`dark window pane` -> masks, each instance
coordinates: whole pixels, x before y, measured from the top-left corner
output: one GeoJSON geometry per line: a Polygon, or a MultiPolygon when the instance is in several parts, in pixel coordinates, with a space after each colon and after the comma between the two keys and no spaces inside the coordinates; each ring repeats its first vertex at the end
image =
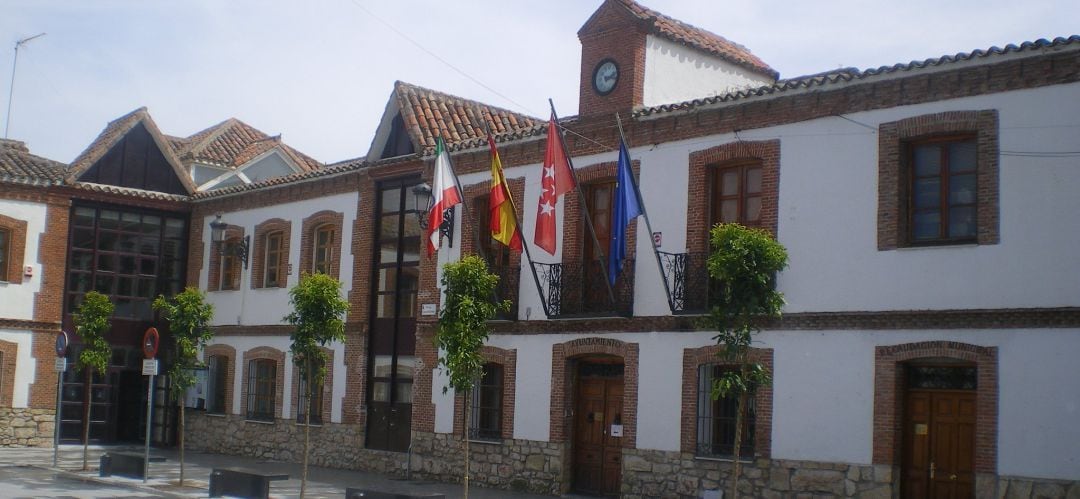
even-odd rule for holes
{"type": "Polygon", "coordinates": [[[976,236],[976,211],[974,207],[959,207],[951,208],[949,212],[949,238],[970,238],[976,236]]]}
{"type": "Polygon", "coordinates": [[[166,219],[165,229],[164,233],[165,237],[174,238],[183,238],[184,220],[171,219],[166,219]]]}
{"type": "Polygon", "coordinates": [[[118,212],[110,210],[102,210],[100,213],[99,224],[100,228],[115,230],[119,228],[119,223],[120,215],[118,212]]]}
{"type": "Polygon", "coordinates": [[[97,259],[97,270],[100,272],[115,272],[117,268],[116,256],[111,254],[98,254],[97,259]]]}
{"type": "MultiPolygon", "coordinates": [[[[401,190],[398,188],[395,188],[382,191],[381,210],[383,214],[395,213],[399,211],[401,199],[401,190]]],[[[412,207],[408,207],[410,210],[412,207]]]]}
{"type": "Polygon", "coordinates": [[[90,285],[90,274],[86,273],[71,273],[69,277],[69,291],[72,292],[83,293],[89,291],[90,285]]]}
{"type": "Polygon", "coordinates": [[[396,215],[384,216],[381,219],[381,226],[380,239],[384,241],[389,240],[396,240],[399,235],[399,216],[395,214],[396,215]]]}
{"type": "Polygon", "coordinates": [[[144,215],[142,218],[141,232],[148,235],[152,235],[156,237],[160,234],[162,226],[161,218],[156,216],[144,215]]]}
{"type": "Polygon", "coordinates": [[[733,196],[738,194],[739,185],[738,178],[738,170],[732,169],[722,173],[721,184],[721,190],[720,194],[723,196],[733,196]]]}
{"type": "Polygon", "coordinates": [[[96,213],[96,210],[91,208],[76,208],[73,221],[73,225],[84,227],[93,227],[96,213]]]}
{"type": "Polygon", "coordinates": [[[156,268],[157,260],[145,258],[140,260],[139,273],[143,275],[156,275],[156,268]]]}
{"type": "Polygon", "coordinates": [[[940,175],[941,169],[941,148],[936,145],[923,145],[915,148],[914,153],[914,172],[917,177],[936,175],[940,175]]]}
{"type": "Polygon", "coordinates": [[[94,230],[91,228],[76,228],[73,232],[73,238],[72,245],[77,248],[94,249],[94,230]]]}
{"type": "Polygon", "coordinates": [[[100,293],[112,295],[113,291],[113,277],[109,276],[98,275],[95,280],[95,284],[94,289],[100,293]]]}
{"type": "Polygon", "coordinates": [[[115,251],[117,248],[118,235],[113,232],[107,232],[103,231],[98,233],[97,248],[100,251],[115,251]]]}
{"type": "Polygon", "coordinates": [[[141,219],[140,215],[133,213],[121,213],[121,222],[120,226],[121,230],[136,232],[140,230],[140,225],[141,219]]]}
{"type": "Polygon", "coordinates": [[[940,206],[940,178],[936,177],[916,179],[913,192],[914,204],[915,208],[931,208],[940,206]]]}
{"type": "Polygon", "coordinates": [[[134,279],[129,277],[116,277],[116,295],[121,296],[133,296],[134,288],[134,279]]]}
{"type": "Polygon", "coordinates": [[[71,261],[71,270],[92,270],[93,253],[91,252],[73,251],[71,261]]]}
{"type": "Polygon", "coordinates": [[[950,172],[958,172],[975,171],[977,162],[976,153],[977,150],[975,141],[967,141],[965,142],[954,143],[949,145],[949,168],[950,172]]]}
{"type": "Polygon", "coordinates": [[[760,193],[762,189],[762,169],[758,167],[746,169],[746,193],[760,193]]]}
{"type": "Polygon", "coordinates": [[[976,201],[976,175],[971,174],[965,175],[958,175],[950,177],[949,182],[949,204],[974,204],[976,201]]]}
{"type": "Polygon", "coordinates": [[[914,236],[916,240],[921,240],[934,239],[940,237],[940,212],[933,210],[933,211],[916,212],[913,218],[914,232],[914,236]]]}
{"type": "Polygon", "coordinates": [[[745,214],[744,218],[747,223],[760,222],[761,202],[761,197],[757,196],[746,198],[745,214]]]}
{"type": "Polygon", "coordinates": [[[124,274],[136,274],[136,260],[134,256],[122,255],[118,257],[119,263],[119,267],[117,272],[124,274]]]}
{"type": "Polygon", "coordinates": [[[142,237],[139,241],[139,252],[144,255],[148,255],[157,256],[159,253],[159,239],[156,237],[142,237]]]}

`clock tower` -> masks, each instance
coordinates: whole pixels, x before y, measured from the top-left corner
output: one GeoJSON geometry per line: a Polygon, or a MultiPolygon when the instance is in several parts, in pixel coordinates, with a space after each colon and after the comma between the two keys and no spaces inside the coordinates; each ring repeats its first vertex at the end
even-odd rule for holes
{"type": "Polygon", "coordinates": [[[744,47],[706,30],[687,24],[645,7],[632,0],[605,0],[578,31],[582,48],[579,91],[579,116],[588,117],[623,112],[624,116],[634,109],[710,97],[744,89],[773,85],[779,74],[744,47]]]}

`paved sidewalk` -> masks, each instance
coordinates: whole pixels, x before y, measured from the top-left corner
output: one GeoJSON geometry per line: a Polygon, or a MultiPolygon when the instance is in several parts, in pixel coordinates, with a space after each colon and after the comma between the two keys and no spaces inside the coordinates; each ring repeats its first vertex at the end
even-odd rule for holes
{"type": "MultiPolygon", "coordinates": [[[[178,487],[179,470],[178,451],[151,448],[151,454],[166,457],[166,463],[151,463],[149,479],[145,485],[142,480],[117,477],[98,478],[97,470],[100,455],[107,451],[144,452],[142,447],[120,446],[90,446],[90,471],[82,471],[82,446],[64,444],[61,449],[57,476],[72,480],[87,480],[110,487],[123,487],[136,492],[131,496],[144,495],[163,497],[208,497],[208,479],[213,467],[233,466],[290,474],[290,480],[271,482],[271,497],[298,497],[300,485],[300,464],[266,461],[243,457],[190,452],[185,452],[185,488],[178,487]]],[[[346,487],[359,487],[397,493],[443,493],[448,498],[461,497],[461,485],[416,480],[408,481],[373,473],[316,467],[310,467],[305,498],[343,498],[346,487]]],[[[53,469],[53,448],[0,448],[0,468],[27,466],[43,469],[53,469]]],[[[474,486],[470,488],[470,497],[478,499],[511,498],[531,499],[550,498],[546,496],[487,489],[474,486]]],[[[35,497],[56,497],[34,493],[28,494],[35,497]]],[[[63,497],[72,497],[66,492],[63,497]]]]}

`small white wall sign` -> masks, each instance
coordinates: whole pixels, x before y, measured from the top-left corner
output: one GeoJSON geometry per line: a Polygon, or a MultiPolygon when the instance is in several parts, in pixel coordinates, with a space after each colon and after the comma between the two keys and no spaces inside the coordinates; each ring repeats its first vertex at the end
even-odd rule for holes
{"type": "Polygon", "coordinates": [[[615,437],[623,437],[623,425],[619,424],[611,424],[610,436],[615,437]]]}
{"type": "Polygon", "coordinates": [[[144,359],[142,367],[142,375],[155,376],[158,374],[158,359],[144,359]]]}
{"type": "Polygon", "coordinates": [[[66,371],[67,367],[67,359],[63,357],[57,357],[55,360],[54,370],[57,372],[62,372],[66,371]]]}
{"type": "Polygon", "coordinates": [[[432,316],[436,315],[437,311],[436,304],[430,303],[422,304],[422,310],[421,312],[422,316],[432,316]]]}

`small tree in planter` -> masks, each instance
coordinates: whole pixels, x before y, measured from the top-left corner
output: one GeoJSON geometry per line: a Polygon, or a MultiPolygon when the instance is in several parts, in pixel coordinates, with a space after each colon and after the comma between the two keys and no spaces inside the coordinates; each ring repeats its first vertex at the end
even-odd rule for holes
{"type": "Polygon", "coordinates": [[[171,335],[175,341],[175,354],[172,365],[167,373],[175,389],[174,400],[180,402],[178,428],[180,467],[179,486],[183,488],[185,471],[184,451],[185,409],[183,405],[183,398],[187,389],[194,385],[196,380],[192,370],[202,366],[197,354],[214,337],[209,325],[213,315],[213,306],[205,302],[205,295],[197,288],[189,287],[170,299],[159,295],[153,303],[153,308],[161,313],[163,318],[169,322],[171,335]]]}
{"type": "MultiPolygon", "coordinates": [[[[92,380],[94,371],[104,372],[107,368],[112,349],[103,334],[111,328],[111,318],[115,307],[108,297],[96,291],[90,291],[84,295],[83,299],[73,315],[76,332],[82,341],[83,347],[76,362],[76,370],[83,370],[85,377],[83,437],[83,470],[88,470],[88,444],[92,397],[92,380]]],[[[59,415],[57,415],[57,424],[59,424],[59,415]]]]}
{"type": "Polygon", "coordinates": [[[294,311],[282,319],[295,327],[291,335],[291,352],[300,377],[306,382],[308,400],[299,402],[308,404],[305,416],[301,490],[300,497],[305,495],[310,437],[311,395],[315,387],[321,388],[326,374],[325,364],[326,356],[321,347],[335,341],[345,342],[344,317],[349,308],[348,302],[340,296],[341,283],[336,279],[324,274],[303,274],[298,284],[290,290],[290,301],[294,311]]]}
{"type": "Polygon", "coordinates": [[[499,311],[510,310],[510,301],[497,302],[492,299],[499,277],[490,273],[484,260],[477,256],[466,256],[458,262],[444,265],[441,282],[445,291],[445,302],[439,317],[435,342],[436,347],[443,353],[438,362],[449,374],[449,387],[443,387],[444,394],[450,387],[464,397],[464,426],[466,430],[464,437],[464,497],[468,498],[470,460],[469,451],[468,424],[470,413],[469,395],[482,372],[484,361],[480,351],[490,332],[489,322],[499,311]]]}
{"type": "Polygon", "coordinates": [[[722,348],[720,356],[734,368],[715,378],[711,393],[713,400],[734,395],[737,399],[737,409],[733,452],[734,462],[730,497],[738,498],[738,482],[741,469],[740,456],[748,399],[758,387],[767,386],[771,381],[771,375],[762,364],[751,360],[748,354],[762,319],[780,316],[784,301],[782,293],[775,290],[774,275],[787,266],[787,252],[766,230],[749,228],[736,224],[719,224],[710,231],[711,250],[707,262],[710,276],[718,282],[717,296],[711,298],[712,309],[706,323],[718,332],[714,338],[722,348]]]}

